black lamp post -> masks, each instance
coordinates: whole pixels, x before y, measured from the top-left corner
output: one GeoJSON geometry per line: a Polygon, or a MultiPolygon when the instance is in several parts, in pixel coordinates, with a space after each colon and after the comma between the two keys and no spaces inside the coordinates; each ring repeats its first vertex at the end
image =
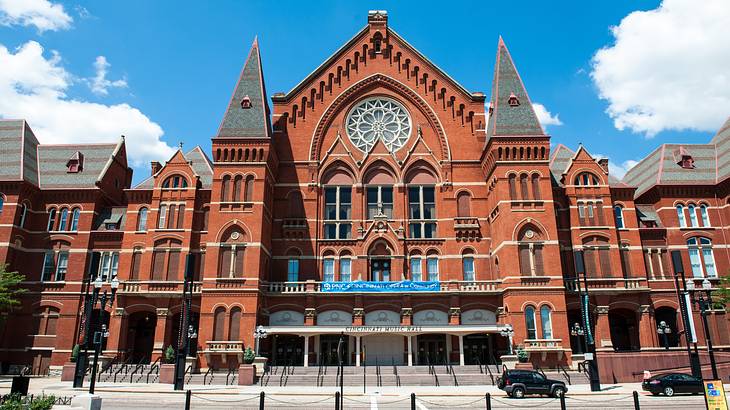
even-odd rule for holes
{"type": "Polygon", "coordinates": [[[584,330],[580,325],[580,324],[576,322],[573,326],[570,331],[571,335],[577,338],[577,342],[578,354],[583,354],[582,338],[585,334],[584,330]]]}
{"type": "MultiPolygon", "coordinates": [[[[89,394],[94,394],[96,379],[96,374],[98,366],[98,359],[104,339],[108,338],[109,334],[106,324],[102,324],[99,331],[95,331],[93,336],[94,352],[94,358],[92,368],[89,390],[89,394]]],[[[103,320],[103,314],[106,310],[107,302],[109,302],[109,308],[113,305],[117,288],[118,288],[119,282],[115,276],[111,282],[111,295],[105,290],[98,299],[100,306],[100,320],[103,320]]],[[[99,275],[94,282],[94,295],[98,296],[103,283],[101,277],[99,275]]],[[[95,297],[92,304],[92,310],[96,304],[97,298],[95,297]]]]}
{"type": "Polygon", "coordinates": [[[657,327],[657,333],[662,336],[664,346],[666,350],[669,350],[669,343],[668,336],[672,331],[669,325],[664,321],[660,321],[659,325],[657,327]]]}
{"type": "Polygon", "coordinates": [[[184,278],[183,295],[183,305],[184,309],[182,313],[180,331],[177,345],[179,346],[176,353],[175,368],[175,375],[174,390],[183,390],[184,383],[186,359],[189,354],[190,345],[190,341],[198,336],[190,322],[194,265],[195,259],[193,254],[188,253],[186,257],[186,266],[184,278]]]}
{"type": "Polygon", "coordinates": [[[579,250],[574,252],[574,257],[577,286],[581,299],[581,308],[584,325],[584,332],[586,340],[586,358],[589,364],[589,374],[591,391],[600,391],[600,377],[595,346],[595,341],[593,335],[590,317],[590,313],[589,308],[590,304],[588,288],[587,275],[584,263],[583,252],[579,250]],[[580,285],[580,276],[582,273],[585,289],[585,293],[582,292],[580,285]]]}
{"type": "MultiPolygon", "coordinates": [[[[703,292],[698,291],[698,298],[696,301],[699,306],[703,323],[709,357],[710,359],[713,380],[718,380],[718,375],[712,342],[707,317],[707,311],[712,308],[711,290],[712,286],[711,282],[706,277],[702,283],[702,288],[706,293],[706,299],[703,295],[703,292]]],[[[691,299],[694,304],[695,300],[695,284],[691,279],[686,282],[686,287],[692,297],[691,299]]]]}
{"type": "Polygon", "coordinates": [[[500,331],[500,335],[504,337],[508,338],[508,354],[511,355],[513,354],[513,340],[514,332],[513,328],[509,325],[508,325],[501,330],[500,331]]]}
{"type": "Polygon", "coordinates": [[[344,345],[345,341],[344,336],[344,332],[342,332],[338,342],[337,352],[338,356],[340,379],[339,377],[340,389],[340,404],[339,408],[344,409],[343,383],[344,365],[344,345]]]}
{"type": "Polygon", "coordinates": [[[679,276],[681,276],[681,283],[686,286],[686,284],[680,250],[675,250],[671,252],[674,273],[675,289],[679,304],[684,328],[686,347],[693,376],[702,378],[699,356],[696,352],[692,352],[691,343],[695,340],[695,335],[692,334],[692,319],[689,315],[687,303],[688,299],[688,295],[686,287],[682,290],[680,286],[679,276]]]}

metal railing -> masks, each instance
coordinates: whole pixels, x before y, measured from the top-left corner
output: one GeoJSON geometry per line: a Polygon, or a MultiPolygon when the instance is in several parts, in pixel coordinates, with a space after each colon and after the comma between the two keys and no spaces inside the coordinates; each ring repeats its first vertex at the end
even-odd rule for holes
{"type": "Polygon", "coordinates": [[[146,383],[149,384],[150,382],[150,377],[153,373],[154,371],[155,377],[153,380],[154,383],[159,376],[159,367],[160,357],[159,357],[151,364],[150,369],[147,373],[146,378],[146,383]]]}
{"type": "MultiPolygon", "coordinates": [[[[292,281],[290,282],[262,282],[261,286],[264,291],[271,293],[297,294],[306,293],[318,293],[322,292],[322,282],[318,281],[292,281]]],[[[477,292],[497,292],[502,282],[500,281],[442,281],[437,292],[462,292],[466,293],[477,292]]],[[[405,291],[402,293],[409,293],[405,291]]]]}
{"type": "Polygon", "coordinates": [[[144,366],[145,366],[142,362],[145,360],[142,357],[136,365],[135,368],[131,373],[129,376],[129,382],[132,383],[134,375],[138,373],[139,371],[141,375],[144,371],[144,366]]]}
{"type": "Polygon", "coordinates": [[[226,376],[226,385],[233,385],[235,381],[237,374],[236,375],[238,369],[235,367],[230,367],[226,376]]]}
{"type": "Polygon", "coordinates": [[[203,380],[203,385],[206,385],[211,384],[214,376],[214,370],[213,366],[210,366],[204,375],[203,380]],[[210,375],[210,380],[208,380],[208,378],[210,375]]]}
{"type": "Polygon", "coordinates": [[[571,385],[571,380],[570,376],[567,371],[562,365],[558,364],[557,365],[557,369],[559,374],[562,373],[568,383],[568,385],[571,385]]]}
{"type": "Polygon", "coordinates": [[[392,365],[393,369],[393,373],[395,377],[396,386],[399,387],[401,386],[400,379],[400,377],[398,373],[398,369],[394,362],[394,358],[391,358],[392,365]]]}
{"type": "Polygon", "coordinates": [[[489,366],[491,365],[487,364],[486,363],[485,367],[487,371],[491,381],[492,386],[493,385],[495,385],[495,380],[494,375],[493,375],[489,366]]]}
{"type": "Polygon", "coordinates": [[[459,386],[459,384],[453,368],[453,365],[449,364],[448,363],[447,368],[448,369],[447,373],[451,374],[452,378],[453,378],[454,386],[459,386]]]}
{"type": "Polygon", "coordinates": [[[380,368],[379,361],[377,357],[376,358],[376,383],[378,387],[381,387],[382,386],[382,382],[380,368]]]}

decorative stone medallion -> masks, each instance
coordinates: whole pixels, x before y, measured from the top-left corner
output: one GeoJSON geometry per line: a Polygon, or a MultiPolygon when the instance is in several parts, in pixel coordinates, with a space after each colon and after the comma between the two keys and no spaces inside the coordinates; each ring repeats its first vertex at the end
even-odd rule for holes
{"type": "Polygon", "coordinates": [[[390,152],[395,152],[404,146],[409,138],[412,129],[410,116],[404,107],[394,100],[386,97],[372,97],[359,102],[349,113],[346,120],[346,128],[349,139],[357,148],[364,152],[369,152],[374,146],[379,138],[390,152]]]}

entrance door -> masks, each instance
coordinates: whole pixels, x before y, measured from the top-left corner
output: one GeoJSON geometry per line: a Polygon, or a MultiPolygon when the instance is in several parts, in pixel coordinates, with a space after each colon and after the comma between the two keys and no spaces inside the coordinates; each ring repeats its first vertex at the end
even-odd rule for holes
{"type": "Polygon", "coordinates": [[[384,281],[386,282],[391,280],[390,276],[391,270],[391,264],[390,259],[371,259],[371,281],[384,281]]]}
{"type": "Polygon", "coordinates": [[[488,335],[481,334],[483,335],[467,335],[463,337],[464,348],[465,364],[470,365],[483,364],[491,364],[491,344],[488,335]]]}
{"type": "Polygon", "coordinates": [[[417,335],[418,355],[418,365],[425,365],[446,364],[446,335],[417,335]]]}
{"type": "Polygon", "coordinates": [[[363,345],[364,362],[368,365],[402,365],[404,354],[404,336],[396,335],[380,334],[382,335],[372,335],[363,337],[362,341],[363,345]]]}
{"type": "MultiPolygon", "coordinates": [[[[338,365],[339,363],[338,352],[337,352],[340,336],[338,335],[320,335],[320,357],[319,361],[321,364],[332,365],[338,365]]],[[[346,335],[343,339],[343,362],[345,365],[349,364],[348,340],[350,338],[346,335]]]]}
{"type": "Polygon", "coordinates": [[[272,362],[277,366],[284,365],[290,365],[299,366],[303,365],[303,355],[304,337],[293,335],[274,335],[274,349],[272,362]]]}
{"type": "Polygon", "coordinates": [[[154,340],[157,316],[153,313],[147,312],[139,312],[130,316],[129,320],[130,324],[129,330],[131,354],[131,360],[135,363],[150,363],[151,358],[154,345],[154,340]]]}

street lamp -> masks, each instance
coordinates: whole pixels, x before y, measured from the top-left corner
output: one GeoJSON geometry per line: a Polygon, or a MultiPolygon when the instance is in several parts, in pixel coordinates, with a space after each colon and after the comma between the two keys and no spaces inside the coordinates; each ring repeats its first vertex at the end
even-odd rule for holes
{"type": "Polygon", "coordinates": [[[576,322],[573,326],[570,331],[571,335],[577,338],[578,355],[583,353],[582,343],[582,339],[580,339],[584,336],[585,332],[584,330],[580,325],[580,324],[576,322]]]}
{"type": "Polygon", "coordinates": [[[583,330],[586,337],[586,351],[585,358],[588,362],[589,376],[591,391],[600,391],[600,376],[596,352],[595,341],[592,331],[589,308],[590,306],[590,298],[587,277],[587,273],[585,268],[583,251],[577,249],[574,253],[574,258],[577,288],[580,296],[582,320],[584,325],[583,330]],[[585,292],[582,291],[580,284],[580,275],[583,274],[583,279],[585,292]]]}
{"type": "MultiPolygon", "coordinates": [[[[100,331],[95,331],[93,336],[94,352],[94,357],[90,382],[89,394],[94,394],[96,378],[96,374],[98,365],[98,359],[104,339],[109,338],[109,333],[106,324],[102,323],[100,331]]],[[[100,312],[99,317],[103,322],[103,313],[106,311],[107,301],[110,307],[113,305],[116,292],[120,283],[115,276],[111,282],[111,296],[105,290],[98,300],[100,304],[100,312]]],[[[103,282],[98,275],[97,278],[94,282],[94,295],[97,296],[102,286],[103,282]]],[[[96,297],[92,304],[92,309],[96,304],[96,297]]]]}
{"type": "Polygon", "coordinates": [[[693,321],[689,314],[687,303],[689,300],[686,284],[682,259],[681,254],[679,250],[673,250],[671,255],[674,273],[675,290],[678,300],[680,308],[684,330],[687,351],[692,372],[693,377],[703,378],[700,365],[699,357],[697,353],[693,353],[690,345],[693,341],[696,342],[696,337],[693,333],[693,321]],[[679,276],[681,276],[681,283],[685,285],[684,291],[680,289],[680,283],[679,276]]]}
{"type": "Polygon", "coordinates": [[[508,325],[501,330],[500,331],[500,335],[508,338],[508,354],[511,355],[513,354],[513,341],[514,331],[512,327],[508,325]]]}
{"type": "Polygon", "coordinates": [[[696,302],[699,306],[704,329],[708,352],[710,360],[713,377],[714,381],[718,379],[718,374],[714,355],[714,351],[711,339],[711,335],[708,324],[707,315],[707,311],[712,308],[711,290],[712,286],[711,282],[706,278],[702,281],[702,288],[706,294],[706,298],[704,297],[703,292],[698,292],[698,298],[695,302],[695,282],[691,279],[686,281],[686,289],[690,292],[692,304],[696,302]]]}
{"type": "Polygon", "coordinates": [[[662,336],[665,349],[669,351],[669,347],[668,334],[672,334],[672,331],[669,325],[664,321],[660,321],[659,325],[657,327],[657,333],[662,336]]]}
{"type": "Polygon", "coordinates": [[[186,361],[189,354],[191,336],[198,337],[193,327],[190,323],[191,308],[193,292],[193,276],[195,268],[195,259],[194,254],[188,253],[186,257],[186,263],[184,277],[182,300],[183,310],[181,313],[181,321],[177,344],[177,350],[175,358],[175,369],[174,390],[183,390],[186,370],[186,361]]]}
{"type": "Polygon", "coordinates": [[[260,355],[259,351],[260,347],[260,339],[265,339],[268,335],[268,333],[266,329],[261,325],[259,325],[254,331],[255,347],[255,352],[256,356],[260,355]]]}

